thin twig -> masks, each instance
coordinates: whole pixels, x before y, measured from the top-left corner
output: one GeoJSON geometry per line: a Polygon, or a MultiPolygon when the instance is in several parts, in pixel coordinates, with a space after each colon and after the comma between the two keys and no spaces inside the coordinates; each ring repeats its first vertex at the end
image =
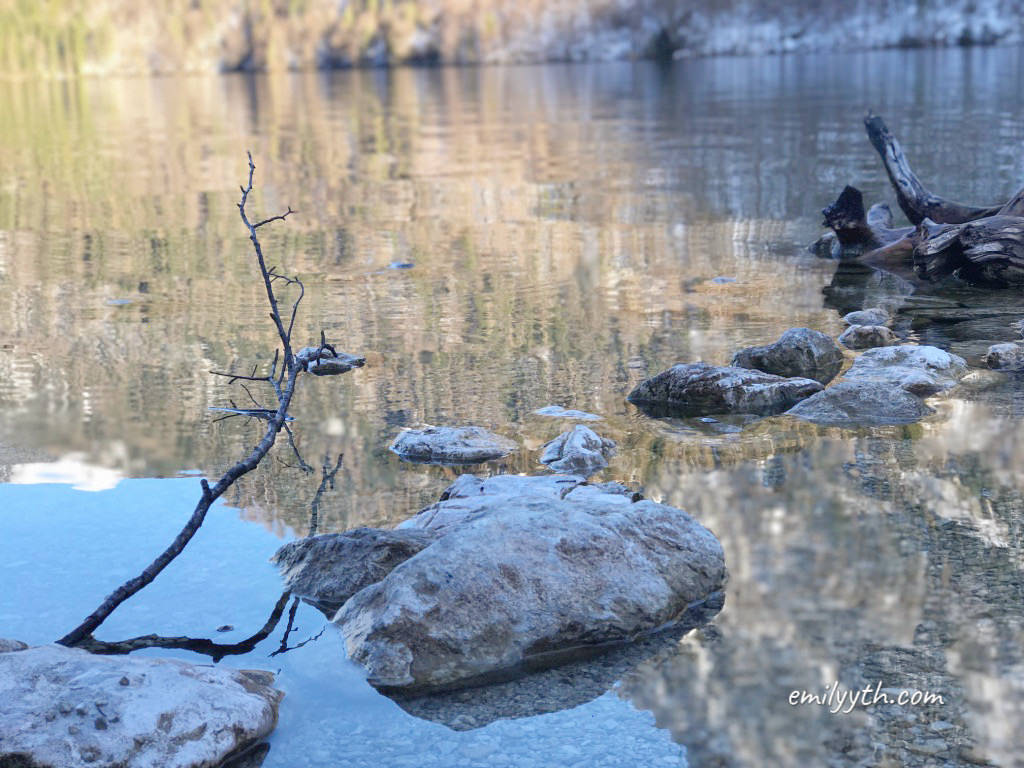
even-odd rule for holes
{"type": "Polygon", "coordinates": [[[311,503],[311,512],[309,530],[307,536],[312,536],[316,535],[318,527],[319,511],[320,502],[324,492],[329,487],[333,491],[335,477],[342,465],[343,457],[344,453],[339,453],[337,460],[333,469],[330,468],[329,457],[325,455],[322,470],[322,479],[319,487],[311,503]]]}

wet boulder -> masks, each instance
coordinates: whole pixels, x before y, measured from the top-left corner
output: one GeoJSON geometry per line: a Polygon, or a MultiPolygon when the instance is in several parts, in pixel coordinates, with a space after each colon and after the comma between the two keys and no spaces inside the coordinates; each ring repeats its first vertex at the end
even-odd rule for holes
{"type": "Polygon", "coordinates": [[[410,429],[402,431],[391,444],[390,449],[404,460],[416,462],[453,465],[479,463],[504,457],[517,448],[516,443],[478,426],[450,427],[439,427],[429,426],[421,429],[410,429]]]}
{"type": "Polygon", "coordinates": [[[915,423],[932,412],[922,399],[953,387],[967,373],[967,366],[962,358],[931,346],[901,345],[873,348],[863,353],[840,379],[829,387],[796,405],[787,413],[809,421],[826,425],[847,426],[915,423]]]}
{"type": "Polygon", "coordinates": [[[1019,370],[1024,369],[1024,345],[1012,342],[992,345],[988,349],[984,357],[984,362],[988,368],[998,370],[1019,370]]]}
{"type": "Polygon", "coordinates": [[[889,313],[883,309],[878,307],[873,307],[848,313],[842,317],[843,322],[851,326],[856,325],[875,326],[886,325],[890,319],[889,313]]]}
{"type": "Polygon", "coordinates": [[[362,527],[339,533],[324,534],[293,541],[281,547],[271,559],[281,571],[288,590],[331,615],[354,594],[367,586],[381,580],[396,567],[425,548],[438,537],[434,534],[421,530],[385,530],[362,527]]]}
{"type": "Polygon", "coordinates": [[[850,325],[839,337],[839,342],[848,348],[856,350],[895,345],[899,343],[898,337],[887,327],[883,325],[850,325]]]}
{"type": "Polygon", "coordinates": [[[194,768],[216,766],[261,742],[275,727],[282,693],[272,687],[273,676],[271,672],[234,670],[195,665],[180,660],[98,655],[57,645],[43,645],[0,655],[0,765],[8,766],[59,766],[63,768],[84,768],[103,765],[130,768],[194,768]]]}
{"type": "Polygon", "coordinates": [[[608,461],[615,453],[615,441],[602,437],[583,425],[577,425],[571,430],[563,433],[545,445],[539,461],[555,471],[579,475],[585,477],[592,475],[608,466],[608,461]]]}
{"type": "Polygon", "coordinates": [[[366,668],[370,682],[381,688],[407,691],[448,688],[515,674],[531,664],[545,665],[568,660],[585,649],[629,640],[685,617],[688,607],[719,591],[727,579],[723,551],[714,535],[681,510],[588,485],[573,477],[503,478],[460,478],[459,488],[409,521],[409,527],[446,534],[390,572],[385,579],[355,594],[334,617],[344,636],[349,656],[366,668]]]}
{"type": "Polygon", "coordinates": [[[732,366],[757,370],[780,376],[813,379],[825,385],[837,375],[843,364],[843,353],[830,336],[818,331],[806,328],[794,328],[788,330],[775,342],[769,345],[750,347],[736,353],[731,361],[732,366]]]}
{"type": "Polygon", "coordinates": [[[823,386],[817,381],[805,378],[788,378],[747,368],[713,366],[703,362],[688,364],[679,364],[639,384],[628,396],[628,400],[653,416],[698,416],[729,413],[771,415],[785,411],[801,400],[821,390],[823,386]]]}

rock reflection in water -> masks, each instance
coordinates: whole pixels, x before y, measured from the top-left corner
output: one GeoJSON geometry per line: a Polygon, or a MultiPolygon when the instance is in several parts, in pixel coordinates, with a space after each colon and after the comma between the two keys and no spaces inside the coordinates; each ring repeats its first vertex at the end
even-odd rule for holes
{"type": "Polygon", "coordinates": [[[707,624],[721,609],[725,596],[717,592],[700,605],[692,606],[675,626],[626,644],[603,649],[590,649],[584,658],[554,667],[532,671],[513,680],[437,694],[412,697],[392,696],[403,709],[416,717],[437,722],[459,731],[480,728],[496,720],[529,717],[573,708],[599,697],[639,666],[656,657],[673,654],[683,636],[695,628],[707,624]]]}
{"type": "Polygon", "coordinates": [[[730,559],[731,579],[727,606],[713,624],[684,638],[675,652],[656,656],[626,675],[619,692],[647,710],[687,748],[693,765],[747,766],[768,765],[1020,765],[1024,739],[1016,726],[1024,712],[1024,554],[1024,500],[1013,472],[1024,446],[1013,430],[976,427],[985,422],[986,405],[954,401],[942,420],[913,433],[880,432],[848,441],[824,439],[811,451],[780,455],[699,476],[675,473],[670,462],[646,483],[650,494],[664,493],[664,500],[689,499],[689,509],[717,533],[730,559]],[[851,692],[877,682],[884,689],[926,691],[943,696],[943,702],[917,706],[878,705],[842,715],[822,706],[789,704],[792,690],[823,693],[834,681],[851,692]]]}

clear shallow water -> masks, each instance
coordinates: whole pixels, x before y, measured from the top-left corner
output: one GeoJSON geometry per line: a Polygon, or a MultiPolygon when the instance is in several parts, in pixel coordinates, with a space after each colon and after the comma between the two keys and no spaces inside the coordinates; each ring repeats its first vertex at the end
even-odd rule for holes
{"type": "MultiPolygon", "coordinates": [[[[255,204],[269,214],[288,204],[301,212],[265,238],[270,259],[306,279],[305,329],[311,340],[322,327],[348,351],[367,354],[368,367],[340,378],[304,382],[293,411],[307,460],[344,450],[340,488],[327,499],[322,530],[395,524],[436,498],[456,472],[401,463],[385,447],[400,427],[420,423],[479,422],[518,439],[525,449],[481,471],[536,471],[536,449],[564,426],[530,412],[552,403],[603,414],[598,430],[621,446],[605,478],[640,483],[649,496],[688,509],[723,540],[731,575],[725,608],[711,626],[634,656],[565,673],[577,699],[519,691],[522,713],[572,707],[459,732],[410,714],[372,691],[346,663],[332,627],[303,648],[275,656],[284,624],[252,652],[220,663],[279,669],[287,697],[266,765],[401,764],[611,765],[682,762],[684,747],[695,765],[1020,763],[1024,694],[1021,458],[1022,382],[1003,376],[960,389],[920,426],[853,431],[819,429],[780,416],[735,431],[640,416],[623,398],[638,380],[679,361],[727,362],[737,347],[770,341],[797,324],[838,334],[840,313],[881,301],[900,309],[896,326],[909,340],[938,344],[977,362],[988,344],[1018,337],[1009,324],[1024,315],[1020,296],[956,289],[908,291],[899,280],[814,259],[802,247],[819,234],[820,209],[851,181],[872,201],[892,197],[859,122],[868,106],[887,117],[921,176],[949,197],[983,203],[1008,195],[1024,177],[1021,50],[997,49],[686,62],[664,71],[648,65],[368,72],[251,79],[241,77],[0,84],[0,479],[1,634],[39,643],[59,636],[164,545],[195,503],[196,479],[170,479],[185,471],[218,472],[257,434],[237,420],[213,424],[206,408],[238,395],[208,372],[270,360],[272,338],[234,205],[248,147],[257,161],[255,204]],[[792,689],[820,690],[835,681],[941,692],[943,706],[878,708],[848,716],[787,704],[792,689]]],[[[267,557],[305,524],[316,481],[270,460],[210,517],[190,552],[103,626],[105,639],[152,632],[207,636],[226,623],[233,642],[261,627],[281,592],[267,557]]],[[[451,704],[475,725],[490,719],[481,694],[451,704]]],[[[301,606],[295,618],[303,640],[324,628],[320,614],[301,606]]]]}

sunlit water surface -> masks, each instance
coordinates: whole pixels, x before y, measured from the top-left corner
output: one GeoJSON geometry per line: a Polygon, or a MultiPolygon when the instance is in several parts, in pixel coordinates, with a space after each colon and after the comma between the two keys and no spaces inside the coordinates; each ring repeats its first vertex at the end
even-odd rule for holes
{"type": "MultiPolygon", "coordinates": [[[[207,408],[247,398],[209,370],[244,370],[270,362],[274,339],[236,206],[248,148],[257,160],[255,210],[266,216],[292,205],[300,214],[263,231],[270,260],[307,284],[297,334],[312,342],[322,328],[342,349],[367,355],[367,367],[342,377],[303,381],[293,409],[297,439],[307,461],[344,451],[338,487],[325,498],[320,530],[395,525],[434,499],[458,472],[400,462],[385,448],[404,425],[475,423],[514,437],[523,449],[478,472],[536,472],[537,449],[567,424],[530,413],[552,403],[601,414],[596,430],[620,443],[605,478],[641,484],[648,496],[687,509],[722,539],[731,576],[723,612],[702,629],[495,694],[484,689],[407,711],[373,691],[345,659],[339,633],[314,609],[299,605],[287,644],[303,646],[278,655],[287,617],[251,652],[219,663],[273,669],[287,694],[265,766],[404,765],[897,765],[1024,764],[1024,496],[1021,491],[1023,382],[1001,374],[958,389],[922,425],[849,431],[817,428],[783,416],[745,426],[648,419],[623,399],[636,382],[680,360],[727,363],[734,351],[802,325],[838,335],[842,312],[880,303],[896,309],[900,335],[961,353],[975,367],[989,343],[1017,338],[1024,296],[956,288],[908,290],[898,279],[813,258],[803,248],[819,234],[820,209],[851,181],[872,201],[892,198],[860,123],[868,107],[888,118],[922,177],[949,197],[985,204],[1007,196],[1024,180],[1024,55],[1018,48],[702,61],[655,65],[409,70],[292,76],[0,83],[0,481],[0,634],[39,644],[61,635],[157,553],[186,519],[198,494],[197,474],[216,475],[252,445],[260,426],[235,419],[215,423],[207,408]],[[844,715],[788,703],[791,690],[821,691],[833,683],[940,692],[943,705],[874,707],[844,715]]],[[[267,559],[283,541],[305,532],[316,482],[282,449],[218,505],[186,554],[107,622],[99,636],[190,635],[237,643],[262,627],[283,589],[267,559]]],[[[204,661],[189,652],[145,651],[204,661]]]]}

